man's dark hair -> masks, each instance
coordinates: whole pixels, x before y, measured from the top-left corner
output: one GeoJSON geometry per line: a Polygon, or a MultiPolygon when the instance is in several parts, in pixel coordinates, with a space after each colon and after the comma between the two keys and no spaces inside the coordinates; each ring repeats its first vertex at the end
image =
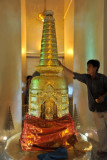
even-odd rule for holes
{"type": "Polygon", "coordinates": [[[26,78],[26,80],[31,79],[33,77],[30,75],[29,74],[26,78]]]}
{"type": "Polygon", "coordinates": [[[94,65],[93,66],[93,67],[97,67],[96,73],[97,72],[98,72],[100,66],[100,62],[97,60],[91,59],[93,60],[89,60],[87,63],[87,65],[90,64],[94,65]]]}

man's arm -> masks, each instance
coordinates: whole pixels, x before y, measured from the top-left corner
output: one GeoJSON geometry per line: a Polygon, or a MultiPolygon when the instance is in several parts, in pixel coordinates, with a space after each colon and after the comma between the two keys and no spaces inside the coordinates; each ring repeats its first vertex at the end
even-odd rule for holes
{"type": "Polygon", "coordinates": [[[72,71],[66,67],[59,61],[59,65],[63,67],[63,70],[65,74],[73,76],[71,77],[74,78],[74,74],[73,71],[72,71]]]}
{"type": "Polygon", "coordinates": [[[105,93],[97,99],[96,100],[97,103],[102,103],[107,96],[107,76],[104,76],[104,85],[105,93]]]}
{"type": "Polygon", "coordinates": [[[86,74],[82,74],[74,72],[69,69],[63,65],[62,65],[60,61],[59,62],[59,66],[60,64],[63,68],[65,77],[66,77],[68,81],[68,78],[70,82],[71,81],[71,77],[72,78],[76,79],[81,82],[86,83],[86,74]]]}

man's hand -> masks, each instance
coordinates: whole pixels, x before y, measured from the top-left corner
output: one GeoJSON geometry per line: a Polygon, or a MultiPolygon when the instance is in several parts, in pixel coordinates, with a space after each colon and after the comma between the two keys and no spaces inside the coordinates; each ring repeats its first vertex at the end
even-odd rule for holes
{"type": "Polygon", "coordinates": [[[104,97],[102,96],[99,97],[99,98],[95,100],[97,103],[102,103],[104,101],[104,97]]]}
{"type": "Polygon", "coordinates": [[[66,67],[58,60],[59,64],[59,66],[62,66],[64,71],[65,77],[67,77],[68,80],[68,76],[70,80],[70,74],[72,78],[73,77],[74,79],[74,75],[73,71],[72,71],[66,67]]]}

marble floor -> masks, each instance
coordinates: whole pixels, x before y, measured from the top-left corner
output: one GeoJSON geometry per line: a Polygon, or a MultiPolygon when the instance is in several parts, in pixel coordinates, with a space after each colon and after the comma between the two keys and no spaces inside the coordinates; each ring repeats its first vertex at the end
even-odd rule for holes
{"type": "MultiPolygon", "coordinates": [[[[11,138],[9,143],[9,140],[8,143],[10,144],[6,145],[5,143],[1,142],[0,143],[0,160],[38,160],[37,155],[42,154],[40,153],[45,153],[43,152],[26,152],[22,151],[19,143],[19,138],[20,134],[17,134],[17,136],[13,136],[12,140],[11,138]]],[[[78,151],[73,149],[69,150],[68,151],[68,159],[65,160],[107,160],[107,153],[106,155],[98,156],[96,153],[96,152],[98,148],[98,142],[95,141],[91,139],[88,140],[92,143],[93,147],[92,151],[85,153],[84,154],[78,151]]]]}

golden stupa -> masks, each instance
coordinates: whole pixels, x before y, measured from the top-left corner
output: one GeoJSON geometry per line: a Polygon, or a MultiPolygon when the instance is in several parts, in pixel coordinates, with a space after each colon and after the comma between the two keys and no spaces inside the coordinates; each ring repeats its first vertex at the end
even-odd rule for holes
{"type": "Polygon", "coordinates": [[[71,117],[69,112],[68,91],[67,85],[65,80],[61,73],[62,73],[63,68],[59,65],[58,61],[57,46],[56,38],[55,25],[55,20],[53,17],[53,12],[49,10],[45,12],[45,17],[43,27],[42,39],[41,44],[41,48],[40,65],[36,67],[36,71],[40,72],[40,76],[34,77],[31,82],[29,92],[29,109],[28,114],[25,115],[24,125],[22,133],[20,139],[21,146],[23,150],[27,151],[48,150],[52,150],[59,147],[64,147],[69,148],[74,145],[77,141],[76,135],[78,134],[76,130],[75,131],[74,123],[71,117]]]}
{"type": "Polygon", "coordinates": [[[63,116],[68,114],[69,113],[68,104],[69,104],[68,99],[68,91],[66,82],[63,77],[58,74],[61,73],[63,68],[61,66],[60,67],[58,62],[57,45],[56,37],[55,24],[55,20],[53,17],[53,12],[49,10],[45,12],[45,17],[43,27],[42,39],[41,44],[41,48],[40,65],[36,67],[36,72],[37,70],[40,74],[40,77],[37,77],[39,76],[33,78],[30,86],[29,97],[29,115],[35,116],[39,118],[50,119],[54,119],[59,117],[63,117],[63,116]]]}

